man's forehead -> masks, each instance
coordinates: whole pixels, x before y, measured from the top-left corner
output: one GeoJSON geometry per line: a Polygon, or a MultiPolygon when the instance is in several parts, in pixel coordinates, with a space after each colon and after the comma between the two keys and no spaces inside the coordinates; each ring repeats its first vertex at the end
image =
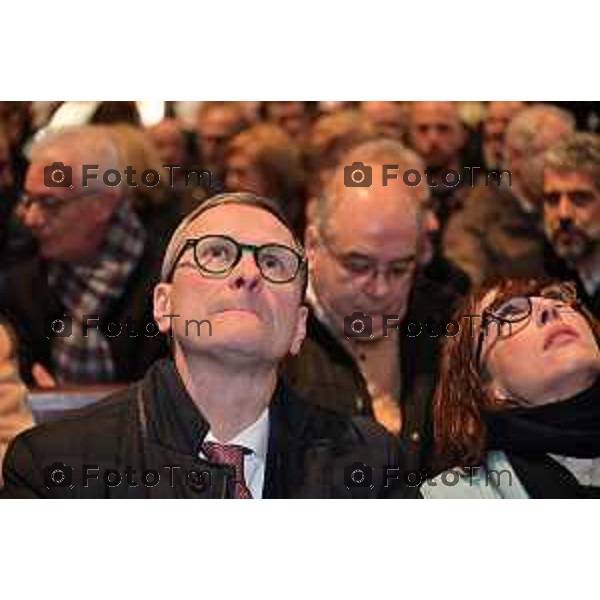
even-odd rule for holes
{"type": "Polygon", "coordinates": [[[457,106],[449,102],[423,102],[421,103],[416,103],[413,110],[413,118],[417,121],[436,121],[440,120],[445,121],[449,120],[458,121],[459,115],[457,106]]]}
{"type": "Polygon", "coordinates": [[[181,235],[185,238],[209,235],[228,235],[241,242],[256,243],[278,243],[296,247],[291,233],[280,220],[267,211],[258,207],[241,205],[232,203],[213,207],[208,209],[187,225],[181,235]]]}
{"type": "Polygon", "coordinates": [[[560,188],[563,189],[579,189],[583,188],[596,190],[593,178],[590,174],[584,171],[559,171],[547,168],[544,171],[544,189],[547,190],[560,188]]]}

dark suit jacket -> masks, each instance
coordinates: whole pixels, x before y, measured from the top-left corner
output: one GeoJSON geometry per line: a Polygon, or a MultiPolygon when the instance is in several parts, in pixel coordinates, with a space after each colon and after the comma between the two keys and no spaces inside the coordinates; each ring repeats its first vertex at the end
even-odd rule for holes
{"type": "MultiPolygon", "coordinates": [[[[199,448],[210,426],[192,402],[171,360],[167,359],[154,364],[143,380],[110,399],[63,420],[43,424],[16,438],[8,450],[4,468],[5,485],[3,497],[160,498],[198,498],[229,497],[232,475],[230,468],[212,464],[198,457],[199,448]],[[64,487],[46,487],[50,473],[60,471],[62,462],[72,474],[67,473],[64,487]],[[153,487],[140,484],[144,473],[152,470],[159,472],[159,483],[153,487]],[[104,484],[104,476],[110,468],[121,475],[121,484],[112,487],[104,484]],[[85,487],[83,476],[85,465],[99,468],[88,471],[96,476],[85,487]],[[128,468],[131,482],[139,485],[126,485],[128,468]]],[[[374,422],[365,419],[353,420],[304,402],[280,381],[269,408],[269,439],[263,496],[267,498],[314,497],[370,498],[386,494],[384,466],[398,464],[393,438],[374,422]],[[373,468],[371,486],[345,487],[345,471],[356,463],[361,463],[373,468]]],[[[114,483],[117,476],[114,472],[107,480],[114,483]]]]}
{"type": "MultiPolygon", "coordinates": [[[[449,322],[458,298],[450,289],[419,276],[412,292],[405,323],[417,321],[423,325],[421,334],[414,337],[400,335],[399,357],[402,383],[401,396],[398,400],[402,407],[403,421],[401,444],[408,468],[413,470],[419,469],[427,465],[431,442],[430,407],[437,374],[439,348],[444,336],[430,337],[425,330],[424,322],[429,319],[439,324],[449,322]]],[[[371,397],[359,368],[344,347],[311,311],[309,316],[307,337],[299,354],[284,363],[282,373],[299,392],[311,402],[351,416],[363,415],[372,417],[371,397]]]]}

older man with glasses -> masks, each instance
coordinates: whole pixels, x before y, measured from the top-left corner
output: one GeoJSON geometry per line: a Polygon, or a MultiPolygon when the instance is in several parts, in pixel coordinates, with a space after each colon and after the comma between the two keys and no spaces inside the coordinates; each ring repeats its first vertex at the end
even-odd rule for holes
{"type": "Polygon", "coordinates": [[[305,336],[307,309],[303,302],[307,278],[304,250],[274,203],[248,194],[224,194],[208,201],[184,219],[170,241],[163,263],[161,281],[154,290],[154,314],[161,331],[171,338],[172,357],[155,362],[143,380],[100,406],[59,424],[43,425],[18,438],[9,451],[5,471],[7,496],[66,497],[172,497],[201,498],[376,497],[387,493],[384,467],[398,464],[394,440],[384,429],[368,419],[353,419],[302,401],[278,375],[278,365],[285,356],[298,353],[305,336]]]}
{"type": "Polygon", "coordinates": [[[424,172],[424,162],[411,150],[396,143],[392,154],[388,141],[379,141],[357,146],[347,154],[330,179],[318,204],[306,237],[309,272],[308,301],[311,309],[308,321],[308,338],[302,352],[285,362],[286,374],[292,383],[314,402],[345,414],[371,416],[401,440],[406,449],[410,469],[418,468],[427,460],[430,399],[437,366],[438,345],[444,336],[456,295],[451,289],[424,277],[421,270],[431,258],[432,251],[428,237],[431,226],[426,200],[430,196],[426,185],[410,187],[403,182],[403,172],[414,169],[424,172]],[[355,185],[345,174],[362,161],[371,180],[369,187],[355,185]],[[386,164],[395,164],[396,179],[384,181],[382,170],[386,164]]]}
{"type": "Polygon", "coordinates": [[[26,174],[25,191],[16,212],[37,242],[37,255],[16,262],[6,272],[0,295],[0,304],[17,326],[23,375],[30,382],[40,386],[101,384],[131,381],[141,376],[154,359],[167,353],[167,346],[159,341],[158,330],[152,331],[152,309],[148,297],[158,278],[163,251],[159,235],[154,235],[144,227],[132,208],[127,185],[107,185],[104,174],[120,167],[120,148],[106,127],[88,126],[63,131],[42,139],[33,146],[30,165],[26,174]],[[96,179],[85,180],[84,172],[96,175],[96,179]]]}

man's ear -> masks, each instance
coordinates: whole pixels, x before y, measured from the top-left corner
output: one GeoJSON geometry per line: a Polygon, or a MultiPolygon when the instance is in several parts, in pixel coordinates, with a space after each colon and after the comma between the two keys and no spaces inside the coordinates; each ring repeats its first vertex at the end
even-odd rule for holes
{"type": "Polygon", "coordinates": [[[153,294],[153,313],[154,319],[158,326],[161,333],[165,334],[169,332],[171,327],[172,305],[172,300],[171,296],[172,284],[161,282],[155,286],[153,294]]]}
{"type": "Polygon", "coordinates": [[[295,332],[289,352],[293,356],[298,355],[307,332],[307,321],[309,310],[306,305],[299,306],[299,313],[295,332]]]}

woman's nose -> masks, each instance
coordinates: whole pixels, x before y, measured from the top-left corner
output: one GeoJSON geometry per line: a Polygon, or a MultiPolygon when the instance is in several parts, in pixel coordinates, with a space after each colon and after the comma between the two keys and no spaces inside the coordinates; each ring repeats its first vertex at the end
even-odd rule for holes
{"type": "Polygon", "coordinates": [[[539,303],[537,309],[537,320],[540,325],[545,325],[557,319],[560,319],[560,312],[559,308],[554,301],[543,299],[538,301],[539,303]]]}

